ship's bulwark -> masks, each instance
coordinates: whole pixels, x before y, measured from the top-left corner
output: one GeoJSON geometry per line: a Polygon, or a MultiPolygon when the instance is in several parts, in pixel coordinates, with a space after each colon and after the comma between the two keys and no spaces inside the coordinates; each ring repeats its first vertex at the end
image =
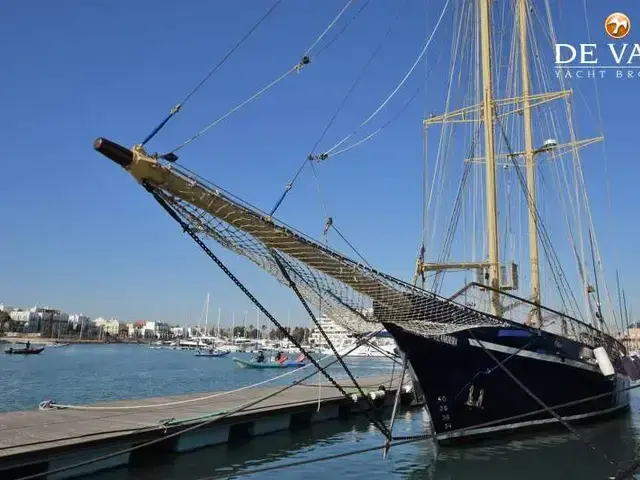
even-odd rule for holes
{"type": "Polygon", "coordinates": [[[490,327],[474,329],[472,335],[467,331],[430,338],[417,335],[396,325],[383,323],[409,360],[420,389],[424,394],[435,431],[441,441],[466,441],[529,429],[558,425],[549,412],[543,412],[512,421],[508,418],[541,410],[542,406],[500,368],[481,346],[480,342],[517,378],[549,407],[576,401],[596,395],[611,393],[597,399],[562,408],[554,409],[560,416],[572,421],[594,420],[626,411],[629,404],[629,392],[615,393],[618,389],[629,386],[629,379],[623,374],[620,360],[613,361],[617,374],[612,378],[605,378],[597,365],[580,359],[588,350],[580,343],[545,332],[538,335],[525,329],[490,327]],[[468,429],[489,422],[497,422],[489,427],[470,430],[463,434],[454,434],[455,430],[468,429]]]}

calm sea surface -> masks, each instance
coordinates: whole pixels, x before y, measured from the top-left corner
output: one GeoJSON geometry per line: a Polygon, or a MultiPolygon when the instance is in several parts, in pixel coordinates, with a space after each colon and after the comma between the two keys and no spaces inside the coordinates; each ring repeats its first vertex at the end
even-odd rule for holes
{"type": "MultiPolygon", "coordinates": [[[[626,464],[636,455],[640,455],[640,394],[633,393],[631,414],[596,426],[578,427],[580,434],[594,445],[598,453],[591,451],[582,441],[563,431],[463,448],[438,448],[430,441],[394,447],[385,460],[379,450],[343,458],[249,475],[245,478],[285,479],[380,478],[505,480],[606,479],[617,472],[609,462],[626,464]]],[[[63,403],[79,404],[100,401],[233,389],[279,375],[282,371],[253,370],[236,368],[230,358],[197,358],[191,352],[149,349],[145,346],[116,345],[92,346],[79,345],[56,349],[49,348],[38,357],[0,355],[0,411],[32,409],[47,398],[63,403]]],[[[241,445],[222,445],[187,454],[155,456],[142,467],[132,466],[89,476],[97,480],[202,479],[232,473],[240,474],[253,469],[271,467],[380,445],[383,437],[363,418],[324,422],[302,431],[277,433],[244,441],[241,445]]],[[[396,435],[422,434],[427,417],[420,409],[402,413],[393,428],[396,435]]],[[[348,362],[356,376],[371,376],[390,372],[392,366],[387,360],[355,359],[348,362]]],[[[338,365],[329,370],[337,379],[346,377],[338,365]]],[[[294,377],[290,376],[275,383],[290,383],[294,377]]]]}

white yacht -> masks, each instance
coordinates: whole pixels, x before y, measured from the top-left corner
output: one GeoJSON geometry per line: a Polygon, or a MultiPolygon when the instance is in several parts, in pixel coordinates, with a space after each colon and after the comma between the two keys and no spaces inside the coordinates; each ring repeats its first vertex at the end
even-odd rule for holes
{"type": "MultiPolygon", "coordinates": [[[[394,355],[394,350],[396,346],[395,342],[391,336],[384,330],[371,339],[356,348],[350,352],[357,344],[359,335],[357,336],[345,328],[333,321],[323,313],[319,320],[320,325],[339,354],[347,354],[348,357],[385,357],[390,355],[394,355]]],[[[328,355],[332,353],[332,350],[320,332],[314,328],[310,337],[310,341],[316,351],[318,351],[323,355],[328,355]]]]}

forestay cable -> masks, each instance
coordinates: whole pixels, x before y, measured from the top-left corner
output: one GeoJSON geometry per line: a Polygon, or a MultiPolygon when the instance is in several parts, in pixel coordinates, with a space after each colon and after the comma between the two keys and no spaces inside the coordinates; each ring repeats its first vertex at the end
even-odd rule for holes
{"type": "Polygon", "coordinates": [[[271,14],[283,0],[277,0],[275,4],[271,7],[233,47],[208,73],[184,99],[172,108],[168,116],[159,124],[154,128],[150,134],[146,137],[142,143],[143,146],[151,140],[184,105],[212,76],[231,56],[251,35],[271,14]]]}
{"type": "Polygon", "coordinates": [[[237,105],[222,116],[195,134],[190,137],[184,142],[162,157],[167,157],[173,154],[201,136],[224,120],[229,116],[283,80],[294,72],[300,72],[304,66],[311,62],[309,55],[312,49],[325,37],[328,32],[342,16],[354,0],[348,0],[343,8],[319,36],[307,49],[298,63],[279,76],[279,77],[259,90],[246,100],[237,105]]]}

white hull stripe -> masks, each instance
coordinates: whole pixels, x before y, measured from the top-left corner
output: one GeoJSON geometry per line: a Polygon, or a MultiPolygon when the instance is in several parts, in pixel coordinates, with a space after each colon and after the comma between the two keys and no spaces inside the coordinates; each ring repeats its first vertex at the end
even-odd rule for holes
{"type": "MultiPolygon", "coordinates": [[[[549,419],[536,420],[514,423],[492,427],[479,428],[475,429],[468,429],[464,431],[439,434],[436,438],[441,440],[478,435],[500,431],[513,430],[528,427],[553,423],[558,422],[556,418],[547,418],[549,419]]],[[[562,417],[565,421],[573,421],[612,413],[617,410],[625,408],[629,406],[627,402],[611,408],[588,413],[562,417]]]]}
{"type": "Polygon", "coordinates": [[[514,354],[520,357],[531,358],[574,367],[590,371],[602,373],[597,365],[591,365],[587,363],[565,358],[564,361],[554,355],[539,353],[506,346],[484,341],[480,341],[473,339],[469,339],[469,345],[480,348],[484,347],[489,350],[510,354],[514,354]]]}

